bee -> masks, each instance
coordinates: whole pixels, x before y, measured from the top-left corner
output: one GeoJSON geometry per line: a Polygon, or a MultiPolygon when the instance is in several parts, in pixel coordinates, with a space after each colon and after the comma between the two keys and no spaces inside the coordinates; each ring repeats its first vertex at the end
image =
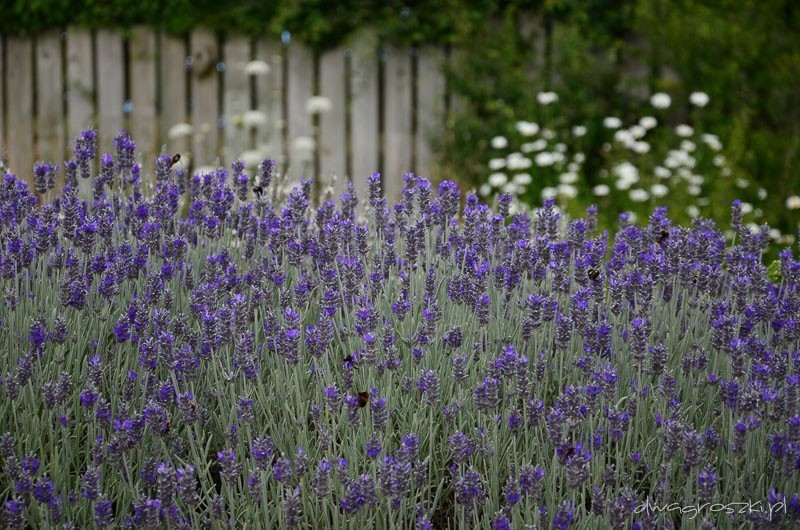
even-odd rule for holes
{"type": "Polygon", "coordinates": [[[599,268],[595,267],[591,267],[587,272],[588,277],[592,280],[596,281],[599,277],[600,276],[600,272],[599,268]]]}
{"type": "Polygon", "coordinates": [[[669,233],[667,229],[662,229],[660,233],[659,243],[665,243],[669,236],[669,233]]]}
{"type": "Polygon", "coordinates": [[[369,393],[366,391],[362,391],[358,393],[358,407],[361,408],[365,407],[368,404],[369,400],[369,393]]]}
{"type": "Polygon", "coordinates": [[[343,360],[344,363],[350,363],[352,366],[354,363],[354,359],[353,355],[349,354],[345,356],[343,360]]]}
{"type": "Polygon", "coordinates": [[[262,186],[255,186],[253,189],[253,190],[257,197],[261,197],[264,191],[262,186]]]}
{"type": "Polygon", "coordinates": [[[169,168],[171,168],[180,161],[181,157],[181,155],[176,153],[176,154],[171,157],[170,162],[169,168]]]}

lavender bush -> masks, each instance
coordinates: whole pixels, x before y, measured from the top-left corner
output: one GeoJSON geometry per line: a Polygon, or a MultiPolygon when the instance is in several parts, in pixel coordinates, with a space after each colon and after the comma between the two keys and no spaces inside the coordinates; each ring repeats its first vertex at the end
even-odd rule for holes
{"type": "Polygon", "coordinates": [[[280,197],[272,160],[264,161],[255,180],[246,175],[243,163],[191,178],[166,155],[156,159],[153,192],[145,193],[131,138],[121,132],[114,153],[96,160],[95,136],[87,131],[65,167],[67,186],[53,198],[54,166],[37,165],[43,204],[13,175],[5,175],[0,188],[0,273],[2,277],[0,431],[2,520],[8,528],[227,528],[689,528],[794,527],[800,518],[800,375],[800,264],[789,249],[782,252],[777,284],[769,280],[761,256],[770,241],[768,226],[754,232],[742,226],[740,203],[732,208],[733,241],[709,220],[697,219],[688,227],[672,225],[663,207],[653,212],[646,227],[633,224],[623,214],[617,234],[596,233],[596,208],[561,232],[552,199],[532,216],[508,216],[509,197],[502,197],[495,212],[472,194],[463,201],[455,184],[406,175],[401,201],[389,209],[377,174],[369,179],[369,196],[359,200],[352,185],[339,200],[311,206],[311,182],[304,181],[280,197]],[[78,197],[77,178],[91,178],[92,199],[78,197]],[[730,503],[753,503],[746,514],[730,503]]]}

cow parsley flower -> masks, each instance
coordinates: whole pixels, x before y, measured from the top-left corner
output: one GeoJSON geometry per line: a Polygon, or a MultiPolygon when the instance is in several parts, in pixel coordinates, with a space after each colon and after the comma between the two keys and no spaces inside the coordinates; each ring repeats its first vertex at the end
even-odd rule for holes
{"type": "Polygon", "coordinates": [[[650,99],[650,102],[652,106],[658,109],[666,109],[670,107],[671,103],[671,98],[667,93],[659,92],[652,95],[650,99]]]}
{"type": "Polygon", "coordinates": [[[700,108],[705,107],[708,103],[710,98],[706,93],[698,91],[699,92],[694,92],[690,94],[689,99],[690,103],[695,106],[700,108]]]}

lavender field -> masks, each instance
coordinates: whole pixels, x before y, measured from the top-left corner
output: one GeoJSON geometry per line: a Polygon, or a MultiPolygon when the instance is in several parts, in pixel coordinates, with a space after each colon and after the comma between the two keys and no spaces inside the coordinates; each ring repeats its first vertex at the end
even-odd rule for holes
{"type": "Polygon", "coordinates": [[[791,248],[780,253],[779,269],[768,272],[761,258],[770,243],[769,226],[756,231],[742,225],[741,203],[731,204],[732,240],[714,222],[697,217],[690,226],[673,225],[664,207],[638,225],[622,214],[616,233],[598,232],[596,208],[588,208],[585,219],[564,220],[550,198],[535,213],[510,215],[511,196],[503,193],[490,207],[447,180],[438,185],[409,173],[397,205],[381,197],[380,174],[369,179],[369,196],[357,197],[354,188],[313,205],[311,181],[288,187],[268,158],[250,178],[241,163],[192,177],[167,154],[156,159],[154,174],[135,162],[134,141],[123,132],[115,140],[116,154],[98,156],[95,133],[87,130],[64,166],[36,165],[36,192],[8,173],[0,186],[0,350],[0,484],[3,525],[8,528],[481,528],[502,529],[795,528],[800,518],[800,264],[791,248]],[[91,179],[91,197],[78,197],[78,180],[91,179]],[[56,190],[56,175],[65,175],[66,186],[56,190]]]}

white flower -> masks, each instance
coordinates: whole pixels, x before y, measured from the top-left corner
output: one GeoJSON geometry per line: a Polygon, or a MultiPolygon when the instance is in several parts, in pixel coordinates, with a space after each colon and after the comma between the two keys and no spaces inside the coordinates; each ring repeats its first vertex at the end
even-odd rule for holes
{"type": "Polygon", "coordinates": [[[306,112],[311,115],[314,115],[328,112],[332,108],[332,104],[331,100],[326,97],[322,96],[312,96],[307,100],[306,105],[306,112]]]}
{"type": "Polygon", "coordinates": [[[725,156],[720,154],[721,155],[716,155],[713,159],[713,164],[718,167],[722,167],[726,165],[726,160],[725,156]]]}
{"type": "Polygon", "coordinates": [[[691,126],[684,124],[680,124],[675,127],[675,132],[678,136],[685,137],[689,137],[694,134],[694,130],[691,126]]]}
{"type": "Polygon", "coordinates": [[[661,198],[665,196],[669,193],[669,188],[663,184],[657,183],[650,186],[650,193],[654,196],[652,197],[661,198]]]}
{"type": "Polygon", "coordinates": [[[193,125],[186,123],[179,123],[174,125],[169,129],[167,134],[168,138],[172,140],[191,135],[193,132],[193,125]]]}
{"type": "Polygon", "coordinates": [[[615,182],[615,186],[618,190],[623,191],[630,189],[633,183],[629,180],[625,179],[619,179],[615,182]]]}
{"type": "Polygon", "coordinates": [[[770,238],[776,241],[780,241],[782,239],[782,235],[780,231],[781,230],[775,229],[774,228],[769,231],[770,238]]]}
{"type": "Polygon", "coordinates": [[[547,140],[552,140],[556,135],[554,131],[550,129],[544,129],[541,131],[541,135],[547,140]]]}
{"type": "Polygon", "coordinates": [[[541,152],[536,155],[535,160],[536,165],[540,167],[544,167],[551,166],[555,161],[555,157],[552,153],[548,152],[541,152]]]}
{"type": "Polygon", "coordinates": [[[732,171],[730,167],[725,167],[721,169],[721,174],[726,177],[731,175],[732,173],[732,171]]]}
{"type": "Polygon", "coordinates": [[[625,129],[620,129],[615,132],[614,137],[615,141],[622,144],[626,147],[630,147],[634,141],[633,137],[629,131],[625,129]]]}
{"type": "Polygon", "coordinates": [[[747,214],[752,213],[754,208],[752,204],[748,202],[741,202],[741,210],[742,214],[747,214]]]}
{"type": "Polygon", "coordinates": [[[580,164],[584,162],[585,160],[585,154],[581,152],[577,152],[573,157],[573,159],[576,163],[580,164]]]}
{"type": "Polygon", "coordinates": [[[700,186],[692,185],[687,188],[687,192],[691,195],[696,196],[700,195],[702,192],[700,186]]]}
{"type": "Polygon", "coordinates": [[[691,205],[686,208],[687,213],[690,217],[694,218],[698,217],[700,214],[699,208],[695,205],[691,205]]]}
{"type": "Polygon", "coordinates": [[[757,195],[760,200],[765,200],[768,195],[767,190],[764,188],[759,188],[757,192],[757,195]]]}
{"type": "Polygon", "coordinates": [[[526,173],[519,173],[513,177],[512,181],[519,186],[523,187],[528,185],[532,183],[532,178],[530,174],[526,173]]]}
{"type": "Polygon", "coordinates": [[[495,171],[502,169],[506,166],[506,160],[503,158],[494,158],[489,161],[488,166],[490,170],[495,171]]]}
{"type": "Polygon", "coordinates": [[[630,190],[629,195],[630,199],[635,202],[646,202],[649,198],[649,194],[646,190],[639,188],[630,190]]]}
{"type": "Polygon", "coordinates": [[[606,117],[603,121],[603,127],[610,129],[615,129],[619,128],[622,124],[621,120],[616,117],[606,117]]]}
{"type": "Polygon", "coordinates": [[[699,186],[703,184],[705,180],[705,178],[701,175],[693,174],[688,177],[687,181],[692,185],[699,186]]]}
{"type": "Polygon", "coordinates": [[[511,153],[507,158],[507,166],[509,170],[513,171],[518,170],[522,170],[530,168],[532,164],[531,160],[525,157],[519,152],[511,153]]]}
{"type": "Polygon", "coordinates": [[[577,163],[573,161],[574,162],[570,162],[567,166],[567,170],[571,172],[578,172],[580,168],[580,164],[577,163]]]}
{"type": "Polygon", "coordinates": [[[592,190],[593,194],[598,197],[602,197],[606,196],[610,193],[610,189],[608,185],[603,184],[599,184],[599,185],[594,186],[592,190]]]}
{"type": "Polygon", "coordinates": [[[309,161],[313,158],[313,154],[316,147],[314,139],[310,137],[301,136],[294,139],[292,143],[292,147],[296,156],[302,161],[309,161]]]}
{"type": "Polygon", "coordinates": [[[694,152],[696,148],[696,144],[693,142],[689,140],[683,140],[680,145],[680,149],[688,153],[694,152]]]}
{"type": "Polygon", "coordinates": [[[578,196],[578,191],[576,187],[570,184],[562,184],[564,183],[558,185],[557,189],[559,194],[568,199],[573,199],[578,196]]]}
{"type": "Polygon", "coordinates": [[[554,150],[558,153],[564,153],[568,150],[566,144],[562,143],[558,143],[554,146],[554,150]]]}
{"type": "Polygon", "coordinates": [[[514,195],[515,194],[519,191],[519,187],[513,182],[509,182],[502,187],[502,192],[514,195]]]}
{"type": "Polygon", "coordinates": [[[639,174],[638,170],[634,165],[629,162],[625,161],[617,165],[613,168],[613,173],[621,179],[628,180],[632,182],[638,182],[639,178],[639,174]]]}
{"type": "Polygon", "coordinates": [[[707,197],[700,197],[696,199],[696,204],[700,206],[706,206],[710,204],[710,199],[707,197]]]}
{"type": "Polygon", "coordinates": [[[800,209],[800,196],[796,195],[792,195],[786,199],[786,207],[791,210],[795,210],[800,209]]]}
{"type": "Polygon", "coordinates": [[[558,101],[558,96],[555,92],[550,91],[546,92],[539,92],[537,95],[537,100],[540,104],[545,106],[549,105],[558,101]]]}
{"type": "Polygon", "coordinates": [[[638,216],[634,213],[636,212],[625,212],[628,214],[629,218],[629,222],[632,224],[636,223],[637,219],[638,221],[638,216]]]}
{"type": "Polygon", "coordinates": [[[547,141],[544,139],[540,139],[533,142],[524,144],[521,147],[521,151],[524,153],[528,153],[537,151],[541,151],[547,147],[547,141]]]}
{"type": "Polygon", "coordinates": [[[518,132],[524,136],[533,136],[539,132],[539,125],[536,123],[523,121],[519,121],[516,125],[518,132]]]}
{"type": "Polygon", "coordinates": [[[491,146],[495,149],[502,149],[506,148],[508,144],[508,140],[503,136],[495,136],[491,141],[491,146]]]}
{"type": "Polygon", "coordinates": [[[638,154],[645,154],[649,152],[651,147],[649,143],[644,141],[639,141],[632,144],[631,149],[638,154]]]}
{"type": "Polygon", "coordinates": [[[637,124],[632,126],[628,129],[630,133],[633,138],[638,140],[645,136],[647,129],[641,125],[637,124]]]}
{"type": "Polygon", "coordinates": [[[244,70],[246,75],[257,76],[255,75],[261,76],[269,74],[271,70],[269,65],[265,62],[260,60],[253,60],[245,64],[244,70]]]}
{"type": "Polygon", "coordinates": [[[652,106],[658,109],[664,109],[668,108],[671,104],[671,99],[669,95],[663,92],[659,92],[652,95],[650,99],[650,102],[652,106]]]}
{"type": "Polygon", "coordinates": [[[559,182],[563,184],[573,184],[578,181],[578,175],[573,172],[566,172],[559,175],[559,182]]]}
{"type": "Polygon", "coordinates": [[[701,137],[702,141],[708,145],[712,150],[717,151],[721,150],[722,146],[721,142],[717,136],[712,134],[702,134],[701,137]]]}
{"type": "Polygon", "coordinates": [[[257,168],[266,157],[264,155],[261,151],[257,150],[247,150],[240,154],[239,157],[245,164],[246,168],[257,168]]]}
{"type": "Polygon", "coordinates": [[[653,171],[655,176],[661,179],[666,179],[670,178],[672,174],[670,170],[664,167],[660,166],[656,166],[653,171]]]}
{"type": "Polygon", "coordinates": [[[572,135],[577,138],[579,138],[585,136],[587,132],[587,128],[586,127],[581,125],[577,125],[572,128],[572,135]]]}
{"type": "Polygon", "coordinates": [[[736,184],[738,188],[744,189],[748,187],[749,185],[749,181],[743,178],[740,178],[736,180],[736,184]]]}
{"type": "Polygon", "coordinates": [[[490,175],[488,179],[488,183],[495,188],[499,188],[507,183],[508,179],[506,174],[501,172],[495,172],[490,175]]]}
{"type": "Polygon", "coordinates": [[[554,197],[557,195],[558,191],[556,188],[550,187],[546,187],[542,189],[541,194],[542,199],[546,199],[549,198],[554,197]]]}
{"type": "Polygon", "coordinates": [[[699,92],[694,92],[690,94],[689,99],[690,103],[693,105],[701,108],[707,105],[709,101],[709,97],[706,93],[697,91],[699,92]]]}
{"type": "Polygon", "coordinates": [[[491,186],[487,183],[485,183],[480,186],[478,192],[481,196],[486,197],[490,195],[492,190],[491,186]]]}
{"type": "Polygon", "coordinates": [[[249,128],[254,128],[262,126],[267,123],[267,116],[264,112],[256,110],[249,110],[244,112],[242,116],[242,123],[244,127],[249,128]]]}
{"type": "Polygon", "coordinates": [[[648,130],[655,128],[658,122],[655,117],[649,116],[644,116],[639,121],[639,125],[648,130]]]}

